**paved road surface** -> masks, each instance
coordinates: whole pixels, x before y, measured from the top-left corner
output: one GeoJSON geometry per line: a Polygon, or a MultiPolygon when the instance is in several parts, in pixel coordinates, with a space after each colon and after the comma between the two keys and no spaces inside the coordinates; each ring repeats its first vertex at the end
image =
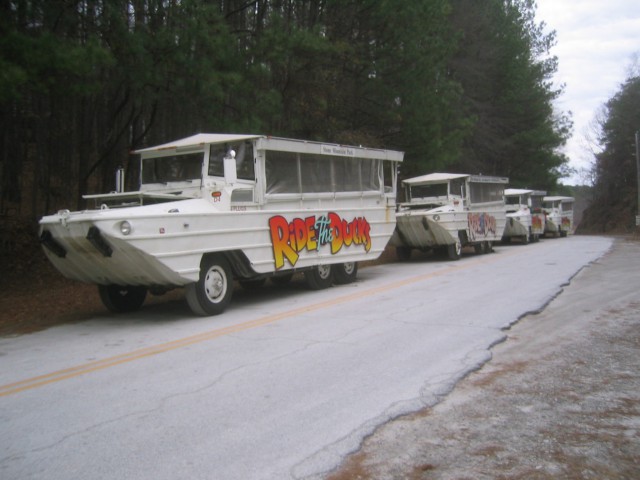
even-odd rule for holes
{"type": "Polygon", "coordinates": [[[405,264],[388,264],[360,270],[358,283],[311,293],[294,283],[286,289],[270,287],[256,293],[238,292],[230,309],[221,317],[193,318],[182,301],[156,305],[123,317],[101,316],[81,324],[64,326],[21,337],[0,339],[0,477],[4,479],[101,479],[106,478],[274,479],[303,478],[329,472],[375,428],[400,415],[434,404],[461,379],[491,358],[490,347],[505,339],[505,329],[523,315],[544,307],[570,278],[610,249],[612,239],[579,236],[522,246],[497,247],[495,255],[467,256],[457,263],[422,257],[405,264]]]}
{"type": "Polygon", "coordinates": [[[612,251],[580,272],[554,301],[542,313],[526,317],[509,331],[507,341],[495,347],[493,359],[463,381],[436,407],[388,423],[367,439],[363,447],[330,476],[330,480],[365,479],[409,479],[449,480],[466,478],[478,480],[502,478],[521,479],[640,479],[640,270],[640,242],[618,240],[612,251]]]}

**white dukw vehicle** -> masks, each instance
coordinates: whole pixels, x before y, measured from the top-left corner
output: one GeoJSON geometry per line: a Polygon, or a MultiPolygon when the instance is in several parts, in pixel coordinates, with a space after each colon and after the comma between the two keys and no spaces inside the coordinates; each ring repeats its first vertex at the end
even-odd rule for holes
{"type": "Polygon", "coordinates": [[[517,189],[511,188],[505,190],[506,221],[502,241],[506,243],[510,242],[514,238],[518,239],[524,244],[531,242],[537,242],[544,233],[544,215],[541,210],[541,199],[547,192],[525,189],[517,189]]]}
{"type": "Polygon", "coordinates": [[[545,196],[543,199],[543,209],[546,218],[545,229],[545,235],[549,234],[555,236],[565,237],[573,231],[573,208],[574,198],[566,196],[545,196]]]}
{"type": "Polygon", "coordinates": [[[302,271],[309,286],[318,289],[355,280],[359,261],[375,259],[383,252],[395,228],[397,167],[404,157],[401,152],[251,135],[199,134],[170,143],[136,151],[140,156],[140,185],[138,191],[124,192],[117,185],[115,193],[84,196],[95,203],[95,209],[73,212],[63,210],[40,220],[40,237],[46,254],[56,268],[67,278],[97,285],[104,304],[112,311],[131,311],[141,306],[148,292],[161,293],[175,287],[184,287],[188,304],[197,315],[213,315],[223,312],[231,298],[235,279],[245,286],[260,285],[267,278],[286,283],[296,271],[302,271]]]}
{"type": "Polygon", "coordinates": [[[396,215],[397,225],[391,243],[395,248],[399,259],[409,259],[412,249],[425,250],[445,250],[450,259],[455,260],[460,259],[462,247],[473,246],[477,253],[491,253],[493,243],[500,240],[504,230],[506,214],[504,199],[504,191],[508,178],[465,174],[434,173],[404,180],[405,202],[400,204],[396,215]]]}

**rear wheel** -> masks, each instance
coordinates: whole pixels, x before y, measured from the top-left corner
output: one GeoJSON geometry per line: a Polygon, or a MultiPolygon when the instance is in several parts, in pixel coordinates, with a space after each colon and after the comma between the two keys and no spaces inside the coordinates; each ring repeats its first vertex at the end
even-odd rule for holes
{"type": "Polygon", "coordinates": [[[353,282],[356,280],[358,268],[358,264],[355,262],[348,262],[341,264],[333,265],[333,272],[334,282],[337,284],[348,284],[353,282]]]}
{"type": "Polygon", "coordinates": [[[134,311],[140,308],[144,302],[147,292],[147,288],[142,286],[99,285],[98,288],[100,297],[104,305],[111,311],[117,313],[121,313],[134,311]]]}
{"type": "Polygon", "coordinates": [[[452,260],[459,260],[461,256],[462,245],[461,244],[460,240],[456,240],[455,244],[451,244],[447,245],[447,254],[449,259],[452,260]]]}
{"type": "Polygon", "coordinates": [[[228,262],[223,256],[205,256],[201,263],[199,280],[186,286],[186,299],[189,306],[195,314],[205,316],[220,314],[225,310],[231,299],[233,292],[232,273],[228,262]]]}
{"type": "Polygon", "coordinates": [[[304,272],[304,277],[307,285],[311,290],[318,290],[325,289],[331,286],[333,279],[331,265],[320,265],[304,272]]]}

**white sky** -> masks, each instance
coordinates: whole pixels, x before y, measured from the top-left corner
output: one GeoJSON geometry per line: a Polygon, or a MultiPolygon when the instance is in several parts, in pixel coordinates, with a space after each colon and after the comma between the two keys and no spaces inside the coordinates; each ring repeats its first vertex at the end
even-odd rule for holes
{"type": "MultiPolygon", "coordinates": [[[[589,153],[587,138],[589,129],[598,111],[617,91],[626,78],[635,54],[640,55],[640,0],[537,0],[537,21],[546,23],[547,31],[555,30],[557,43],[550,53],[558,57],[559,65],[554,81],[558,85],[565,84],[565,91],[556,104],[558,110],[573,112],[574,133],[563,152],[569,156],[571,166],[578,169],[589,169],[594,157],[589,153]]],[[[563,179],[563,183],[572,184],[581,183],[579,177],[563,179]]]]}

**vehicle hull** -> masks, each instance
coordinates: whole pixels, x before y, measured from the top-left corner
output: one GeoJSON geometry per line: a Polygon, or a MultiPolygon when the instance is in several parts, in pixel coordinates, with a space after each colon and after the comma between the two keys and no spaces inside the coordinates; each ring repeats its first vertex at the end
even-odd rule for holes
{"type": "Polygon", "coordinates": [[[418,249],[430,249],[454,244],[460,240],[463,244],[474,244],[484,242],[494,242],[500,240],[505,226],[506,216],[503,205],[474,210],[447,212],[436,212],[420,210],[401,211],[396,214],[397,230],[391,242],[396,246],[405,246],[418,249]]]}
{"type": "Polygon", "coordinates": [[[506,238],[529,236],[531,229],[531,215],[527,212],[515,212],[513,213],[507,213],[503,237],[508,237],[506,238]]]}
{"type": "Polygon", "coordinates": [[[55,248],[45,248],[45,252],[55,267],[67,278],[97,284],[182,286],[198,280],[203,254],[236,252],[246,263],[233,269],[241,276],[253,276],[326,264],[373,260],[382,253],[395,228],[394,204],[387,206],[384,198],[360,196],[352,198],[300,200],[288,202],[278,202],[276,206],[246,207],[233,211],[217,211],[210,201],[202,199],[185,200],[141,207],[57,213],[43,218],[40,223],[41,232],[66,252],[63,257],[55,253],[55,248]],[[295,228],[309,219],[326,223],[332,234],[322,239],[313,239],[309,228],[291,233],[295,228]],[[124,235],[121,230],[121,223],[127,221],[131,226],[131,233],[124,235]],[[100,239],[91,238],[90,231],[100,239]]]}

